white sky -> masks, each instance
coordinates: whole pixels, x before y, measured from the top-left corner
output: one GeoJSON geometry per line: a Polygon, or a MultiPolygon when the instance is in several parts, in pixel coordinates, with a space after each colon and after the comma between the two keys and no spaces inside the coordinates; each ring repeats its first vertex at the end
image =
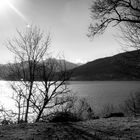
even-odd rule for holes
{"type": "Polygon", "coordinates": [[[52,37],[52,41],[51,48],[55,55],[59,53],[60,55],[64,55],[67,60],[77,63],[80,62],[84,62],[91,61],[95,59],[108,56],[113,55],[120,52],[120,44],[116,40],[113,35],[117,32],[111,28],[103,35],[98,37],[91,41],[87,36],[88,31],[88,27],[90,23],[90,11],[89,9],[91,5],[92,0],[8,0],[12,3],[12,7],[5,4],[0,12],[0,63],[6,63],[11,61],[12,55],[7,49],[4,44],[4,43],[8,38],[12,38],[15,34],[17,29],[25,29],[27,24],[32,24],[39,25],[42,29],[46,31],[50,31],[52,37]]]}

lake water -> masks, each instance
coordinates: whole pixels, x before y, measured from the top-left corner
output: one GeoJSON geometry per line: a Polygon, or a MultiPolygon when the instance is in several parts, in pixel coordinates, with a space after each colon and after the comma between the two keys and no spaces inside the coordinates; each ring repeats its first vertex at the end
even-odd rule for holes
{"type": "MultiPolygon", "coordinates": [[[[92,104],[94,108],[99,108],[103,105],[109,103],[116,105],[122,104],[121,103],[125,100],[126,100],[130,93],[133,93],[137,91],[140,91],[140,81],[71,81],[73,82],[69,82],[69,86],[71,90],[72,88],[73,93],[77,93],[78,96],[86,97],[90,103],[91,104],[92,104]]],[[[0,104],[4,104],[7,108],[13,108],[14,104],[14,103],[10,97],[11,96],[13,92],[10,87],[7,81],[0,81],[0,104]]]]}
{"type": "Polygon", "coordinates": [[[86,81],[78,82],[72,81],[74,82],[70,82],[70,86],[73,91],[74,92],[78,94],[76,95],[87,97],[88,101],[92,104],[95,109],[101,108],[104,104],[110,104],[117,105],[117,106],[122,103],[127,99],[131,92],[132,93],[140,91],[140,81],[86,81]]]}

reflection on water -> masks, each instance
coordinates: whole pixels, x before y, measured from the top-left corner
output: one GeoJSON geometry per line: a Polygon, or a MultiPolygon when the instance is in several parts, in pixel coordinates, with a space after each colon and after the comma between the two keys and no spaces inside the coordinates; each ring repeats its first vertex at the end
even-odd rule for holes
{"type": "MultiPolygon", "coordinates": [[[[140,81],[93,81],[95,82],[89,81],[73,81],[68,83],[71,90],[79,96],[83,96],[88,98],[89,102],[95,107],[93,108],[97,108],[107,103],[111,103],[115,105],[119,105],[121,103],[127,98],[129,94],[137,91],[140,90],[140,81]]],[[[10,109],[14,108],[14,101],[11,99],[13,91],[12,90],[10,87],[10,84],[6,81],[0,81],[0,105],[3,104],[8,108],[10,109]]]]}
{"type": "Polygon", "coordinates": [[[13,91],[10,86],[10,82],[6,81],[0,81],[0,106],[3,105],[4,105],[5,108],[11,109],[15,108],[15,104],[13,99],[12,98],[13,91]]]}

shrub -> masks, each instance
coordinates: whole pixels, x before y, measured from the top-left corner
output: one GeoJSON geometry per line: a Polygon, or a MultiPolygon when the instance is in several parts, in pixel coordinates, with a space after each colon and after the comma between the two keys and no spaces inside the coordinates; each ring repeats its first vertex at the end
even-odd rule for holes
{"type": "Polygon", "coordinates": [[[2,120],[1,124],[4,125],[9,125],[10,123],[10,121],[5,119],[3,120],[2,120]]]}
{"type": "Polygon", "coordinates": [[[74,114],[70,112],[57,112],[52,116],[54,117],[50,117],[52,118],[48,121],[51,122],[74,122],[81,121],[81,119],[79,118],[74,114]]]}
{"type": "Polygon", "coordinates": [[[114,104],[111,104],[107,103],[109,104],[104,104],[102,108],[100,113],[102,117],[103,116],[104,117],[108,116],[115,111],[116,111],[116,108],[112,105],[114,104]]]}
{"type": "Polygon", "coordinates": [[[21,124],[26,122],[22,119],[18,121],[18,124],[21,124]]]}
{"type": "Polygon", "coordinates": [[[72,101],[68,102],[64,105],[59,106],[53,110],[47,115],[45,115],[42,117],[42,121],[48,122],[46,121],[57,122],[66,122],[70,121],[72,122],[84,120],[96,119],[100,118],[97,116],[96,117],[92,108],[88,102],[89,101],[85,98],[79,98],[75,96],[70,100],[72,101]]]}
{"type": "Polygon", "coordinates": [[[108,114],[110,115],[103,117],[105,118],[118,117],[124,117],[124,113],[120,112],[115,112],[113,113],[108,114]]]}
{"type": "Polygon", "coordinates": [[[96,118],[96,117],[92,108],[90,104],[89,104],[87,99],[85,98],[80,98],[76,101],[78,102],[75,102],[74,106],[71,111],[72,112],[75,114],[76,114],[77,117],[82,119],[83,120],[88,120],[96,118]]]}
{"type": "Polygon", "coordinates": [[[121,105],[121,109],[128,115],[129,114],[131,116],[135,116],[135,117],[140,115],[140,92],[136,92],[134,93],[129,95],[128,99],[126,100],[125,101],[123,105],[121,105]]]}

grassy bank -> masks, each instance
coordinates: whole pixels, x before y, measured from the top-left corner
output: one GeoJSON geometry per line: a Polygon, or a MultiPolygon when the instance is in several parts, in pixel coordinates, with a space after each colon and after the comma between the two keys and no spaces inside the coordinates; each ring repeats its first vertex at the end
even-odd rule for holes
{"type": "Polygon", "coordinates": [[[0,126],[0,140],[119,140],[136,140],[140,139],[140,118],[121,117],[123,118],[109,118],[107,119],[103,118],[95,120],[83,121],[71,123],[45,123],[45,122],[30,124],[16,124],[4,126],[0,126]]]}

